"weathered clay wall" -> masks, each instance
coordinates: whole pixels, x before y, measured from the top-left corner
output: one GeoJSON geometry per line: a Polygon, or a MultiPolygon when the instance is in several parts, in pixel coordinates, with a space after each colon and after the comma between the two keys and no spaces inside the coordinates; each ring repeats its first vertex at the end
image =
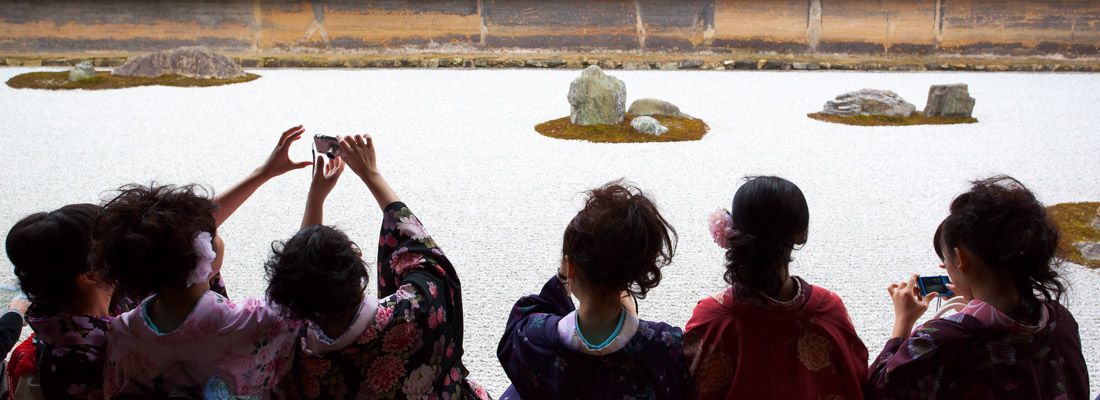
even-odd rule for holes
{"type": "Polygon", "coordinates": [[[335,52],[413,48],[454,52],[511,49],[587,50],[591,49],[671,51],[675,52],[744,50],[797,53],[916,54],[1096,55],[1100,46],[1100,0],[878,0],[856,1],[830,0],[438,0],[354,0],[102,1],[0,0],[0,53],[139,52],[197,43],[232,52],[335,52]]]}

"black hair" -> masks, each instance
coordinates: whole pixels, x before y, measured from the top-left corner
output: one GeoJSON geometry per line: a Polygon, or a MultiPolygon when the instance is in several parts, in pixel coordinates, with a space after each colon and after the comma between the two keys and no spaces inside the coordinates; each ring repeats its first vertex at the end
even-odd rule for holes
{"type": "Polygon", "coordinates": [[[941,247],[948,249],[959,247],[967,249],[981,259],[994,273],[1007,277],[1027,300],[1037,300],[1036,293],[1040,294],[1048,301],[1060,299],[1065,291],[1065,286],[1055,268],[1062,263],[1057,249],[1059,230],[1047,214],[1046,208],[1023,184],[1011,177],[1001,175],[973,182],[971,189],[955,198],[950,205],[950,214],[938,227],[933,239],[936,252],[941,259],[945,256],[941,247]]]}
{"type": "Polygon", "coordinates": [[[738,230],[739,234],[731,235],[727,243],[725,280],[731,284],[738,283],[767,295],[776,295],[784,283],[779,275],[781,267],[792,261],[791,254],[795,246],[805,243],[809,220],[809,214],[807,202],[801,190],[793,183],[783,178],[772,176],[749,177],[737,191],[732,201],[731,214],[734,229],[738,230]]]}
{"type": "Polygon", "coordinates": [[[268,280],[267,297],[284,316],[295,319],[303,319],[321,323],[355,308],[360,304],[365,286],[369,280],[366,263],[362,260],[359,247],[337,228],[321,225],[315,225],[302,229],[287,241],[273,243],[271,256],[265,265],[266,275],[268,280]]]}
{"type": "Polygon", "coordinates": [[[671,263],[677,239],[675,230],[658,211],[654,203],[636,187],[618,180],[589,191],[585,206],[571,221],[564,232],[563,245],[563,254],[575,263],[583,272],[589,284],[597,288],[616,292],[626,290],[638,298],[644,298],[649,290],[657,286],[661,279],[661,268],[671,263]]]}
{"type": "Polygon", "coordinates": [[[216,236],[216,228],[212,213],[216,208],[207,189],[194,185],[177,186],[152,184],[148,186],[132,184],[120,188],[116,196],[104,204],[102,216],[95,232],[93,256],[96,264],[104,267],[108,278],[118,283],[118,290],[131,298],[141,298],[152,294],[185,287],[188,276],[196,266],[199,256],[194,249],[193,241],[197,233],[206,232],[216,236]]]}
{"type": "Polygon", "coordinates": [[[78,291],[76,280],[79,275],[92,271],[89,256],[91,245],[92,231],[102,210],[97,204],[71,204],[54,211],[36,213],[22,219],[11,228],[6,239],[5,247],[21,289],[32,303],[31,312],[37,315],[53,315],[60,312],[73,301],[78,291]]]}

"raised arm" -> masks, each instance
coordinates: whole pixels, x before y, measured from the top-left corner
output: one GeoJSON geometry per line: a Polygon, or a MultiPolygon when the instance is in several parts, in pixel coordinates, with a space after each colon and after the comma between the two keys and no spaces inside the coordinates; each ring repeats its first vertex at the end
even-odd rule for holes
{"type": "Polygon", "coordinates": [[[355,135],[342,138],[340,142],[340,151],[349,168],[358,175],[372,193],[381,210],[385,210],[388,205],[401,201],[377,168],[375,149],[373,138],[369,135],[355,135]]]}
{"type": "Polygon", "coordinates": [[[218,207],[212,212],[216,226],[220,226],[261,186],[269,180],[292,170],[300,169],[312,165],[312,161],[295,162],[290,160],[288,152],[292,143],[300,138],[304,131],[303,126],[296,126],[282,133],[275,147],[265,162],[241,181],[216,196],[214,200],[218,207]]]}
{"type": "Polygon", "coordinates": [[[328,195],[335,186],[344,168],[345,164],[342,158],[337,158],[325,163],[325,156],[318,156],[315,161],[313,175],[309,192],[307,196],[306,206],[301,225],[304,228],[315,225],[323,224],[323,213],[324,203],[328,195]]]}

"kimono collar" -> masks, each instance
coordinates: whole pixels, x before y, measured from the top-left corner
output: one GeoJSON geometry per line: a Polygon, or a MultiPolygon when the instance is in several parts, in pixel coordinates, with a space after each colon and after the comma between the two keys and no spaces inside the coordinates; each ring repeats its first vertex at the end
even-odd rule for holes
{"type": "Polygon", "coordinates": [[[1037,324],[1033,325],[1026,324],[1010,317],[989,304],[977,299],[973,299],[957,314],[948,318],[949,320],[953,318],[961,318],[962,315],[968,315],[978,320],[983,325],[994,329],[1007,331],[1015,334],[1032,335],[1046,327],[1049,321],[1050,313],[1047,304],[1040,304],[1039,309],[1040,316],[1037,324]]]}
{"type": "Polygon", "coordinates": [[[320,327],[312,322],[309,323],[305,340],[306,349],[311,353],[320,354],[343,349],[361,337],[375,317],[378,307],[378,299],[364,293],[364,297],[359,306],[358,312],[345,332],[336,338],[329,338],[320,327]]]}
{"type": "Polygon", "coordinates": [[[626,313],[622,320],[622,325],[617,334],[606,346],[598,349],[590,349],[585,342],[585,340],[578,335],[576,309],[559,320],[557,327],[559,339],[566,348],[585,354],[600,356],[614,353],[623,348],[630,342],[638,330],[639,324],[639,319],[634,315],[630,313],[626,313]]]}
{"type": "Polygon", "coordinates": [[[729,304],[734,298],[767,310],[785,311],[788,310],[798,309],[804,306],[809,299],[809,295],[811,291],[807,282],[800,277],[791,275],[791,278],[795,280],[796,286],[796,293],[794,297],[787,301],[782,301],[772,298],[765,294],[757,290],[735,283],[732,286],[721,293],[715,295],[714,298],[721,304],[729,304]]]}

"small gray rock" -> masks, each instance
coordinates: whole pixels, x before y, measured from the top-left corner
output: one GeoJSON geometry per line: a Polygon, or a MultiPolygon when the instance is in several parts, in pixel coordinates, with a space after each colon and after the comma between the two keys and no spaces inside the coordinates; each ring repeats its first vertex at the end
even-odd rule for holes
{"type": "Polygon", "coordinates": [[[223,55],[218,54],[207,48],[199,46],[185,47],[145,55],[127,61],[113,71],[113,75],[135,77],[158,77],[163,75],[172,74],[193,78],[210,79],[229,79],[244,76],[244,72],[238,63],[223,55]]]}
{"type": "Polygon", "coordinates": [[[84,60],[80,62],[69,71],[68,78],[68,82],[75,82],[90,79],[96,77],[96,71],[91,61],[84,60]]]}
{"type": "Polygon", "coordinates": [[[659,136],[667,132],[668,128],[660,124],[655,118],[647,116],[639,116],[631,120],[631,126],[636,132],[655,136],[659,136]]]}
{"type": "Polygon", "coordinates": [[[612,76],[604,74],[600,66],[592,65],[583,70],[581,76],[572,81],[567,98],[571,107],[570,119],[572,123],[580,125],[595,125],[600,124],[613,125],[622,122],[625,116],[625,103],[626,93],[625,84],[620,80],[612,76]]]}
{"type": "Polygon", "coordinates": [[[662,61],[656,63],[657,69],[664,70],[675,70],[679,69],[679,63],[671,61],[662,61]]]}
{"type": "Polygon", "coordinates": [[[639,62],[627,61],[622,63],[622,68],[625,70],[650,70],[651,66],[646,62],[639,62]]]}
{"type": "Polygon", "coordinates": [[[845,93],[826,103],[822,112],[831,115],[851,116],[856,115],[903,117],[909,117],[916,110],[914,105],[907,102],[894,92],[874,89],[863,89],[856,92],[845,93]]]}
{"type": "Polygon", "coordinates": [[[678,107],[671,103],[662,100],[651,98],[644,98],[633,101],[627,112],[636,116],[648,116],[657,115],[670,116],[684,118],[691,118],[690,116],[681,112],[678,107]]]}
{"type": "Polygon", "coordinates": [[[1073,244],[1078,248],[1082,256],[1082,257],[1088,260],[1100,260],[1100,242],[1078,242],[1073,244]]]}
{"type": "Polygon", "coordinates": [[[967,84],[955,84],[951,85],[932,85],[929,90],[928,98],[924,112],[925,116],[948,117],[971,117],[975,103],[975,99],[969,96],[967,84]]]}
{"type": "Polygon", "coordinates": [[[1092,227],[1097,230],[1100,230],[1100,208],[1098,208],[1096,217],[1094,219],[1091,224],[1092,227]]]}

